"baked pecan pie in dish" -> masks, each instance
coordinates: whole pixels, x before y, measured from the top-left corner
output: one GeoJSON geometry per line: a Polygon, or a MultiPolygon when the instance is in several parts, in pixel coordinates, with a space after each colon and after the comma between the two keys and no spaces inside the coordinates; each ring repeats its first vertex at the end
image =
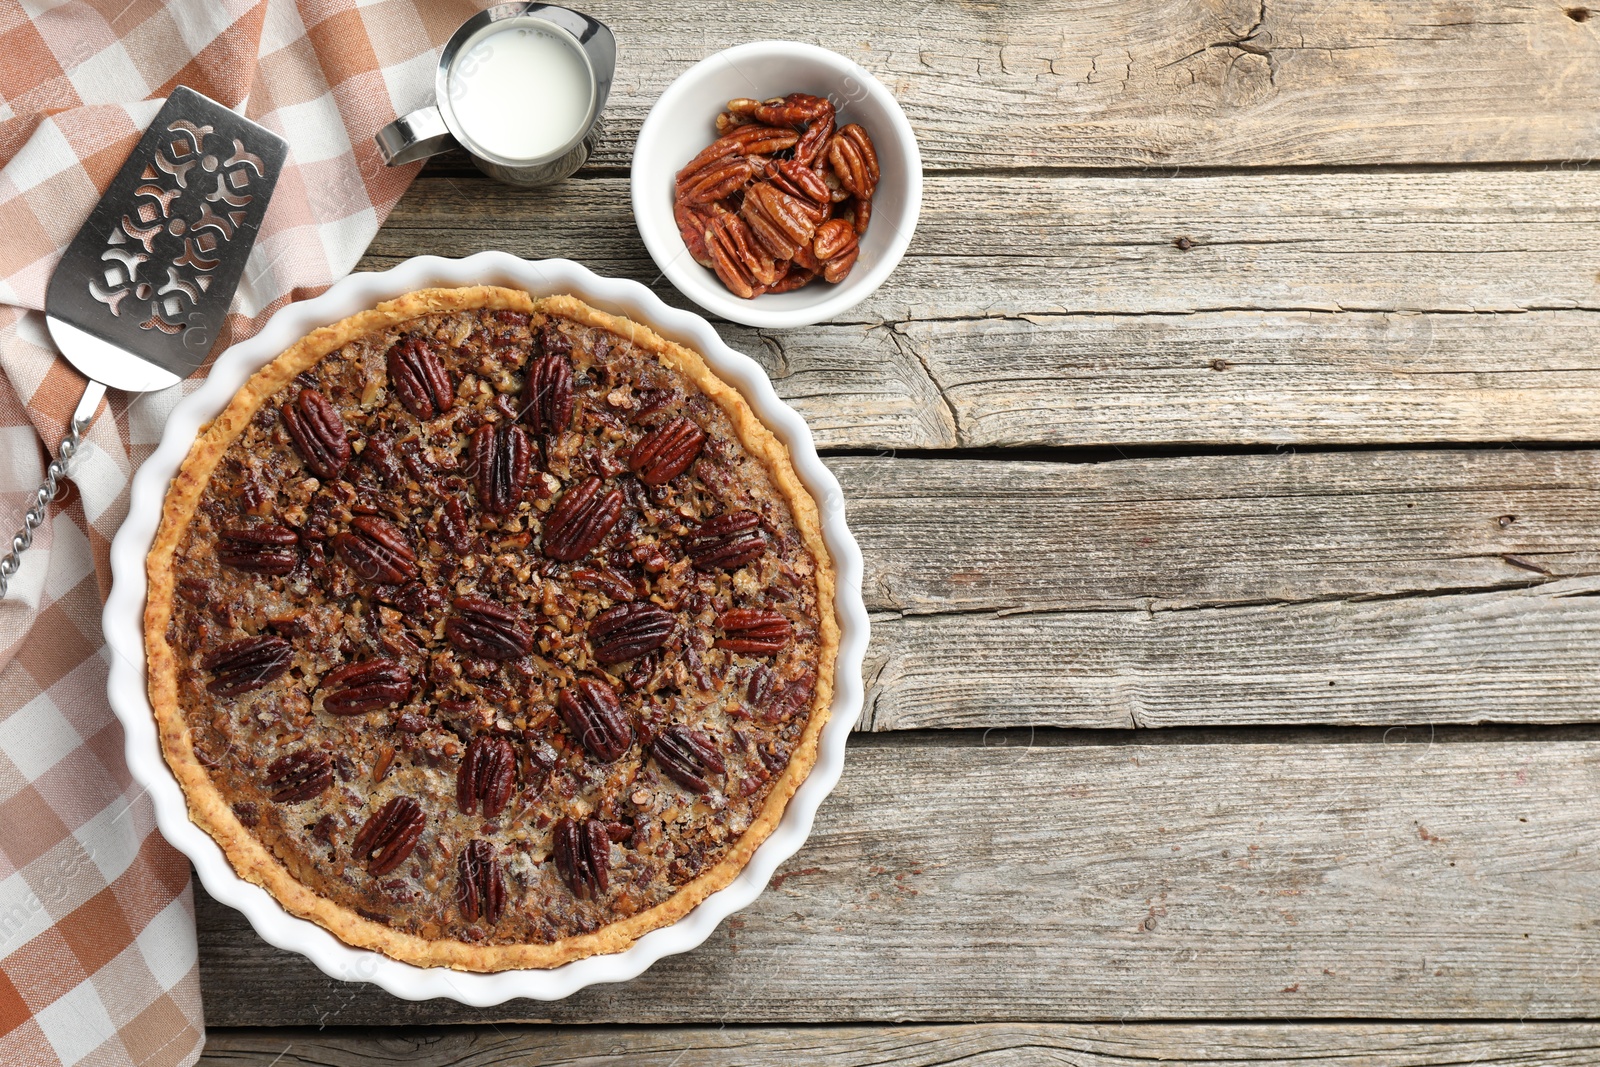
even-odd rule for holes
{"type": "Polygon", "coordinates": [[[795,474],[786,448],[697,353],[572,298],[484,286],[415,292],[310,334],[257,373],[198,438],[171,485],[150,557],[145,632],[150,694],[166,759],[186,794],[191,818],[219,842],[237,872],[345,941],[418,965],[481,971],[545,967],[625,948],[646,932],[674,921],[739,874],[812,766],[829,707],[837,642],[833,574],[814,501],[795,474]]]}

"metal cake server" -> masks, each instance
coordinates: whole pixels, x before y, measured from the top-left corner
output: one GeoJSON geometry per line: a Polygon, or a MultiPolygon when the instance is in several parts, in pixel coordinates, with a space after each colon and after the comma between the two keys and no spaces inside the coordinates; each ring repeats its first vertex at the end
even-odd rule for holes
{"type": "Polygon", "coordinates": [[[187,86],[176,87],[65,252],[48,285],[45,308],[49,333],[65,358],[89,379],[59,450],[0,567],[0,597],[4,597],[36,530],[108,387],[135,393],[175,386],[201,365],[219,334],[287,153],[285,140],[187,86]]]}

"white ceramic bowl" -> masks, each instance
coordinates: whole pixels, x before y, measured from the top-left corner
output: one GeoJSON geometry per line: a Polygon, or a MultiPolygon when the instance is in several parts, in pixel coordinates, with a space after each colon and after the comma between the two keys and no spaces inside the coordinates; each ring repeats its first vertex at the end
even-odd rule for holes
{"type": "Polygon", "coordinates": [[[646,117],[636,142],[631,169],[631,198],[637,226],[654,262],[683,294],[709,312],[746,325],[773,328],[797,327],[833,318],[870,296],[893,271],[910,242],[920,211],[922,184],[921,159],[914,134],[898,102],[879,81],[851,60],[821,47],[797,42],[761,41],[728,48],[692,66],[667,88],[646,117]],[[881,170],[870,222],[856,266],[841,284],[815,282],[796,291],[743,300],[727,290],[713,272],[699,265],[688,253],[673,216],[674,175],[716,137],[712,120],[735,97],[766,99],[799,91],[833,100],[840,125],[858,122],[873,140],[881,170]]]}
{"type": "Polygon", "coordinates": [[[818,806],[840,778],[848,735],[862,708],[862,661],[868,638],[868,619],[861,596],[862,557],[845,523],[844,501],[838,483],[816,455],[810,432],[801,417],[778,398],[764,372],[753,360],[726,347],[706,321],[693,313],[670,308],[637,282],[603,278],[568,260],[526,261],[501,252],[483,252],[464,259],[415,257],[386,272],[350,275],[321,296],[280,309],[258,335],[225,351],[200,389],[174,407],[159,447],[134,476],[129,515],[111,545],[113,588],[103,611],[103,631],[113,651],[107,695],[126,732],[126,758],[133,776],[151,795],[161,833],[190,859],[210,895],[242,912],[264,940],[301,954],[332,978],[371,982],[404,999],[450,998],[475,1006],[495,1005],[515,997],[558,1000],[590,984],[631,980],[663,956],[700,946],[720,921],[756,898],[777,867],[805,842],[818,806]],[[418,288],[482,283],[522,288],[535,295],[570,293],[596,306],[647,323],[665,336],[698,350],[723,378],[738,387],[763,420],[789,447],[796,469],[821,508],[824,536],[838,571],[837,613],[842,632],[831,718],[822,732],[816,765],[791,801],[778,826],[737,879],[673,925],[650,932],[623,952],[580,960],[554,969],[472,974],[411,965],[344,944],[318,925],[290,915],[265,890],[239,879],[214,840],[189,820],[184,795],[162,758],[146,687],[142,618],[147,592],[145,564],[170,480],[203,424],[218,414],[253,372],[312,330],[418,288]]]}

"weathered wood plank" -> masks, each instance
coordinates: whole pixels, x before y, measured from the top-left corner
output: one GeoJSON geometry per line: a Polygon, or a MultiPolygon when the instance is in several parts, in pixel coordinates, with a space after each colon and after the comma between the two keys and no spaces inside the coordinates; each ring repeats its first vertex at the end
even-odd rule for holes
{"type": "Polygon", "coordinates": [[[1199,610],[875,616],[866,673],[871,685],[861,729],[882,731],[918,728],[1041,726],[1112,728],[1212,725],[1514,723],[1587,722],[1600,717],[1600,579],[1591,577],[1502,592],[1199,610]]]}
{"type": "Polygon", "coordinates": [[[1092,727],[1310,723],[1370,724],[1591,721],[1600,705],[1600,598],[1594,596],[1600,565],[1594,510],[1600,459],[1593,452],[1370,452],[1125,461],[1088,465],[840,457],[829,462],[846,488],[852,528],[866,553],[868,603],[878,611],[866,673],[871,686],[862,729],[1052,725],[1092,727]]]}
{"type": "Polygon", "coordinates": [[[827,460],[845,488],[850,525],[867,558],[865,589],[869,608],[913,613],[1172,609],[1513,588],[1553,578],[1600,574],[1600,454],[1588,451],[1443,450],[1208,456],[1089,463],[842,457],[827,460]]]}
{"type": "Polygon", "coordinates": [[[592,988],[562,1003],[517,1002],[477,1012],[447,1002],[403,1003],[371,988],[327,980],[298,958],[266,946],[230,911],[202,897],[199,908],[208,1019],[213,1025],[389,1025],[498,1020],[644,1024],[735,1019],[744,1022],[1159,1020],[1250,1017],[1583,1018],[1600,1012],[1595,930],[1600,927],[1600,833],[1592,814],[1600,781],[1600,740],[1490,740],[1410,730],[1361,743],[1197,743],[1079,744],[1075,734],[1007,746],[969,734],[854,746],[841,785],[820,812],[811,840],[763,896],[696,952],[668,959],[629,985],[592,988]]]}
{"type": "MultiPolygon", "coordinates": [[[[923,431],[904,445],[915,448],[947,422],[956,430],[945,447],[1282,443],[1349,444],[1449,441],[1590,441],[1600,434],[1600,352],[1593,343],[1600,321],[1592,310],[1508,314],[1220,312],[1179,315],[1042,316],[905,323],[895,327],[900,349],[909,348],[934,381],[919,394],[941,396],[949,408],[914,424],[901,415],[897,424],[923,431]]],[[[817,432],[826,441],[842,436],[838,414],[825,412],[817,432]]],[[[859,357],[884,363],[893,382],[896,365],[870,345],[859,357]]],[[[882,417],[859,433],[862,438],[886,436],[882,417]]],[[[899,407],[917,403],[908,392],[899,407]]]]}
{"type": "Polygon", "coordinates": [[[1081,464],[841,457],[828,461],[846,489],[851,525],[866,555],[866,600],[877,611],[866,670],[870,688],[862,729],[1052,725],[1082,727],[1594,721],[1600,710],[1600,534],[1596,533],[1600,456],[1588,451],[1422,451],[1223,456],[1081,464]]]}
{"type": "MultiPolygon", "coordinates": [[[[1600,214],[1587,171],[1470,170],[1445,172],[1324,172],[1171,176],[936,176],[925,185],[924,210],[908,254],[884,288],[845,317],[853,322],[1055,314],[1185,313],[1229,309],[1503,312],[1600,306],[1593,251],[1600,236],[1600,214]]],[[[368,250],[373,265],[416,254],[420,246],[440,255],[463,255],[489,246],[526,256],[570,255],[598,271],[651,281],[657,274],[633,226],[626,178],[569,181],[548,191],[519,190],[470,176],[424,175],[415,183],[368,250]]]]}
{"type": "MultiPolygon", "coordinates": [[[[1588,174],[1471,171],[1448,174],[1382,173],[1036,178],[941,177],[929,180],[924,217],[910,253],[888,285],[842,322],[784,332],[720,325],[727,341],[761,361],[826,446],[918,448],[1188,442],[1370,442],[1585,439],[1600,414],[1600,358],[1591,342],[1600,298],[1592,253],[1600,235],[1588,174]]],[[[464,176],[434,174],[418,180],[374,242],[364,266],[382,268],[421,249],[454,256],[493,246],[526,256],[568,256],[602,273],[646,280],[672,304],[686,303],[656,272],[634,232],[624,179],[578,180],[535,194],[464,176]]]]}
{"type": "Polygon", "coordinates": [[[596,0],[588,9],[615,28],[619,49],[618,77],[608,112],[609,135],[597,164],[625,167],[642,117],[668,83],[691,64],[729,45],[774,37],[816,42],[852,57],[885,82],[907,110],[929,167],[1184,166],[1591,159],[1600,154],[1600,134],[1590,105],[1600,94],[1600,50],[1592,26],[1563,13],[1575,3],[1448,1],[1378,5],[1356,0],[1278,0],[1264,8],[1255,0],[1127,0],[1090,6],[1017,0],[961,5],[853,0],[828,5],[826,18],[807,5],[757,5],[729,0],[696,4],[693,19],[665,6],[596,0]]]}
{"type": "Polygon", "coordinates": [[[874,1027],[518,1027],[457,1027],[414,1030],[373,1029],[211,1029],[201,1064],[213,1067],[392,1067],[484,1067],[504,1063],[579,1065],[622,1062],[639,1067],[787,1067],[791,1065],[917,1067],[1071,1064],[1075,1067],[1121,1067],[1144,1062],[1213,1067],[1244,1063],[1268,1067],[1444,1067],[1475,1062],[1534,1067],[1592,1063],[1600,1053],[1600,1027],[1593,1023],[1389,1024],[1081,1024],[1037,1023],[874,1027]]]}

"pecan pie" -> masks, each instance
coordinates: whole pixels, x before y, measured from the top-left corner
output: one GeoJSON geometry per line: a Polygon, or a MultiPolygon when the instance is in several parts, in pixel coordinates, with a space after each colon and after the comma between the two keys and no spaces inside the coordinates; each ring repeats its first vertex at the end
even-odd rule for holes
{"type": "Polygon", "coordinates": [[[785,448],[698,354],[572,298],[476,287],[415,292],[309,335],[255,375],[197,441],[173,482],[150,559],[146,635],[151,694],[167,759],[186,792],[192,818],[220,843],[238,872],[346,941],[413,963],[482,971],[547,966],[625,947],[645,932],[673,921],[739,874],[810,769],[829,706],[836,641],[832,566],[821,539],[816,505],[796,476],[785,448]]]}

